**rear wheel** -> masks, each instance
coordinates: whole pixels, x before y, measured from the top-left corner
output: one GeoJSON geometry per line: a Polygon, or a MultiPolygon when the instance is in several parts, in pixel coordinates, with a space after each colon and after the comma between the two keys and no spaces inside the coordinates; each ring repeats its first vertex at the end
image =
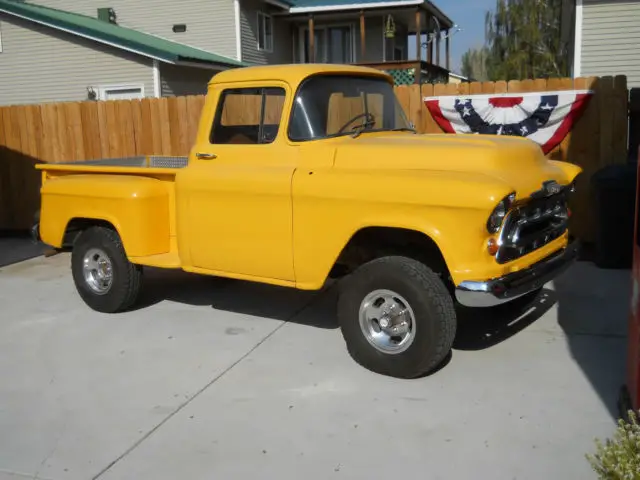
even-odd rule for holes
{"type": "Polygon", "coordinates": [[[446,287],[438,275],[421,262],[405,257],[391,256],[377,259],[362,266],[342,281],[338,301],[338,316],[343,336],[350,354],[357,363],[374,372],[398,378],[413,378],[430,373],[440,365],[451,350],[456,330],[456,317],[453,301],[446,287]]]}
{"type": "Polygon", "coordinates": [[[118,233],[111,229],[104,227],[91,227],[81,233],[75,242],[71,258],[73,279],[77,290],[80,296],[87,305],[94,310],[104,313],[116,313],[130,308],[138,298],[142,283],[142,267],[129,262],[118,233]]]}

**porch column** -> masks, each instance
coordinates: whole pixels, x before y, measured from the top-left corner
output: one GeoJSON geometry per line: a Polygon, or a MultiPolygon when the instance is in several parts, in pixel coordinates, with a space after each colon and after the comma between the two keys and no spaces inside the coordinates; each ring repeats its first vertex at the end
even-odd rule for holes
{"type": "Polygon", "coordinates": [[[440,32],[437,33],[436,42],[436,47],[435,45],[436,51],[436,63],[439,67],[440,65],[440,59],[441,41],[441,37],[440,32]]]}
{"type": "Polygon", "coordinates": [[[360,62],[365,62],[366,48],[365,22],[364,12],[362,9],[360,12],[360,43],[361,49],[360,53],[361,59],[360,57],[360,62]]]}
{"type": "Polygon", "coordinates": [[[421,17],[421,9],[417,9],[415,14],[415,18],[416,40],[416,57],[418,61],[422,61],[421,54],[421,22],[422,24],[421,17]]]}
{"type": "Polygon", "coordinates": [[[450,71],[450,41],[449,30],[447,29],[445,33],[446,37],[445,42],[445,57],[446,69],[450,71]]]}
{"type": "MultiPolygon", "coordinates": [[[[430,42],[430,35],[431,33],[428,28],[427,33],[427,38],[428,42],[427,47],[427,62],[430,64],[434,63],[433,62],[433,43],[432,39],[430,42]]],[[[431,25],[431,18],[429,15],[427,18],[427,25],[431,25]]]]}
{"type": "Polygon", "coordinates": [[[314,20],[313,15],[310,15],[308,21],[308,25],[309,37],[308,41],[309,47],[309,63],[315,63],[315,45],[314,40],[315,42],[314,27],[314,20]]]}

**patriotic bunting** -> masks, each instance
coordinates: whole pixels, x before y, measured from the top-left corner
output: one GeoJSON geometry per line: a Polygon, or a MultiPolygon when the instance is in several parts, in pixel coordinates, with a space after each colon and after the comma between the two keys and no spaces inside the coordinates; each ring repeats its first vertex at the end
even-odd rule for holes
{"type": "Polygon", "coordinates": [[[546,154],[559,145],[583,113],[593,93],[588,90],[482,95],[426,97],[423,100],[434,119],[445,132],[452,133],[508,135],[525,137],[537,143],[546,154]]]}

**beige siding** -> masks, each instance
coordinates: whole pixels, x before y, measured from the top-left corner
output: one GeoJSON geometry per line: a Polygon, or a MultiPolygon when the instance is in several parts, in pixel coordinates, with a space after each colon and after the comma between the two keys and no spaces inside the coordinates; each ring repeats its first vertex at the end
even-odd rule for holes
{"type": "Polygon", "coordinates": [[[240,0],[241,18],[242,60],[245,62],[259,64],[279,64],[292,62],[292,41],[291,28],[289,23],[280,18],[273,17],[274,43],[274,47],[272,52],[262,51],[258,49],[258,23],[257,12],[262,11],[268,14],[274,11],[269,6],[258,0],[240,0]]]}
{"type": "Polygon", "coordinates": [[[162,96],[171,96],[196,95],[205,94],[207,90],[207,85],[216,72],[213,70],[188,67],[179,67],[167,64],[161,64],[160,68],[161,78],[161,88],[162,96]]]}
{"type": "Polygon", "coordinates": [[[130,84],[143,84],[147,96],[153,95],[153,73],[151,60],[45,27],[0,14],[0,29],[2,33],[2,51],[0,55],[0,105],[65,101],[78,101],[87,99],[87,87],[93,87],[96,92],[101,85],[130,84]]]}
{"type": "Polygon", "coordinates": [[[581,56],[581,76],[627,75],[629,86],[640,87],[640,0],[633,1],[599,0],[584,0],[583,5],[581,56]]]}
{"type": "Polygon", "coordinates": [[[37,4],[97,17],[97,7],[110,7],[115,10],[118,24],[149,33],[171,40],[189,45],[232,58],[236,58],[235,23],[233,0],[111,0],[104,2],[99,2],[84,0],[36,0],[37,4]],[[187,32],[175,34],[172,30],[173,24],[186,24],[187,32]]]}

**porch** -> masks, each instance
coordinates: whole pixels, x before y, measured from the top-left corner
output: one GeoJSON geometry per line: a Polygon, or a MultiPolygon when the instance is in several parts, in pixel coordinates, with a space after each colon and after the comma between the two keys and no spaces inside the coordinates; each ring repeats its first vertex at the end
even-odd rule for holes
{"type": "Polygon", "coordinates": [[[445,83],[449,81],[451,37],[450,31],[456,27],[451,20],[431,4],[427,3],[419,6],[378,9],[373,8],[348,11],[309,12],[302,14],[289,14],[286,20],[290,23],[293,47],[292,56],[294,63],[339,63],[365,65],[386,71],[394,77],[396,85],[427,83],[445,83]]]}

